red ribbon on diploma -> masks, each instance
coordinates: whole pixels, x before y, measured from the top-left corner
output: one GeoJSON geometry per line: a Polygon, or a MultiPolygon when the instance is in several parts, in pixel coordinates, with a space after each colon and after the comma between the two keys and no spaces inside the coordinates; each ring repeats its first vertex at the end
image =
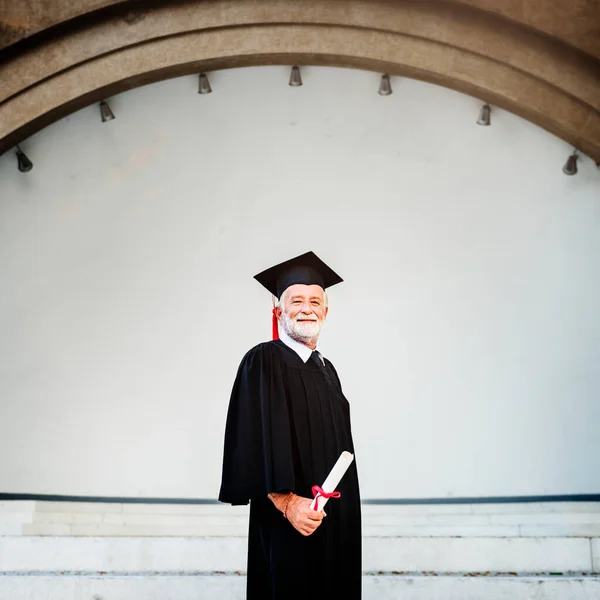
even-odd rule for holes
{"type": "MultiPolygon", "coordinates": [[[[329,499],[332,498],[336,498],[336,499],[341,497],[341,493],[339,491],[335,491],[330,493],[326,493],[320,486],[314,485],[312,488],[312,492],[315,500],[321,497],[329,499]]],[[[318,499],[313,510],[318,511],[318,499]]]]}

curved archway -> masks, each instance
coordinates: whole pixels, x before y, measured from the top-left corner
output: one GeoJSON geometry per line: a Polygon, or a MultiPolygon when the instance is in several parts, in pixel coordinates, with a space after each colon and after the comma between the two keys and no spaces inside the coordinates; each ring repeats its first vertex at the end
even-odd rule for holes
{"type": "Polygon", "coordinates": [[[0,98],[0,152],[4,152],[38,130],[76,110],[111,95],[158,80],[196,72],[243,66],[274,64],[304,64],[351,67],[411,77],[442,85],[493,103],[539,125],[600,162],[600,63],[591,53],[593,46],[577,47],[570,38],[558,39],[545,31],[493,10],[455,2],[371,2],[363,0],[313,2],[289,0],[273,3],[266,0],[215,0],[211,2],[155,3],[151,6],[89,1],[78,3],[80,18],[67,20],[78,11],[57,15],[53,26],[5,49],[0,74],[3,83],[0,98]]]}

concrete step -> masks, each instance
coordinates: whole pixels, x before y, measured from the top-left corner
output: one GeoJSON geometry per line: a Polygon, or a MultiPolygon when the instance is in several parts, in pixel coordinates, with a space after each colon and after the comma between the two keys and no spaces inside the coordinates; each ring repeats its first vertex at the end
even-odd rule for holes
{"type": "MultiPolygon", "coordinates": [[[[0,502],[0,535],[101,536],[165,536],[188,537],[221,536],[226,537],[246,535],[248,528],[248,508],[214,504],[186,505],[178,504],[102,503],[25,501],[7,502],[0,502]]],[[[484,512],[482,505],[363,505],[363,536],[371,537],[600,537],[600,503],[541,503],[537,504],[493,505],[499,512],[493,512],[489,505],[484,512]]]]}
{"type": "MultiPolygon", "coordinates": [[[[132,574],[128,576],[89,576],[74,575],[0,576],[0,600],[80,600],[84,598],[119,600],[213,600],[243,600],[245,596],[245,577],[237,575],[216,575],[202,574],[185,576],[132,574]]],[[[363,577],[363,600],[482,600],[532,600],[597,600],[600,596],[600,577],[454,577],[373,575],[363,577]]]]}
{"type": "MultiPolygon", "coordinates": [[[[151,523],[145,524],[128,524],[118,525],[106,523],[83,524],[79,523],[42,523],[0,524],[0,535],[45,536],[86,536],[109,537],[121,536],[126,537],[136,536],[145,537],[241,537],[247,535],[248,527],[246,522],[239,524],[234,522],[226,524],[217,524],[209,522],[193,525],[180,524],[176,525],[151,523]]],[[[520,526],[481,526],[459,525],[438,526],[432,525],[415,526],[405,525],[390,525],[372,526],[366,523],[363,527],[363,537],[467,537],[497,537],[501,538],[514,537],[548,537],[583,538],[600,537],[600,524],[551,526],[542,525],[520,526]]]]}
{"type": "MultiPolygon", "coordinates": [[[[244,572],[246,567],[247,538],[243,537],[70,537],[66,536],[48,537],[0,536],[0,572],[130,572],[134,571],[191,573],[204,572],[244,572]]],[[[363,538],[363,570],[367,573],[436,573],[440,574],[497,573],[600,573],[600,538],[409,538],[363,538]]]]}

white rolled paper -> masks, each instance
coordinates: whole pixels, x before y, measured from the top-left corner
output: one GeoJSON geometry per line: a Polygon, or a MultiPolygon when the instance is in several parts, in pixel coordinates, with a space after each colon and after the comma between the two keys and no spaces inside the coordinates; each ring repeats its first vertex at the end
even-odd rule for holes
{"type": "MultiPolygon", "coordinates": [[[[337,486],[352,462],[354,457],[349,451],[343,451],[322,486],[323,491],[329,494],[335,491],[337,486]]],[[[320,496],[316,496],[311,504],[311,509],[321,511],[327,502],[327,498],[320,496]]]]}

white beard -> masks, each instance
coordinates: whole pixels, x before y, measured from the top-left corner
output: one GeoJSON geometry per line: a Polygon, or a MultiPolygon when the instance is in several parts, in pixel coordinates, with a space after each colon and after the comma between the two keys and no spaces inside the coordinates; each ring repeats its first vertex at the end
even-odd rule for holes
{"type": "Polygon", "coordinates": [[[304,315],[299,315],[294,319],[289,318],[285,311],[283,314],[283,327],[285,332],[293,339],[302,343],[314,340],[319,337],[322,325],[318,319],[313,320],[298,321],[297,319],[308,318],[304,315]]]}

